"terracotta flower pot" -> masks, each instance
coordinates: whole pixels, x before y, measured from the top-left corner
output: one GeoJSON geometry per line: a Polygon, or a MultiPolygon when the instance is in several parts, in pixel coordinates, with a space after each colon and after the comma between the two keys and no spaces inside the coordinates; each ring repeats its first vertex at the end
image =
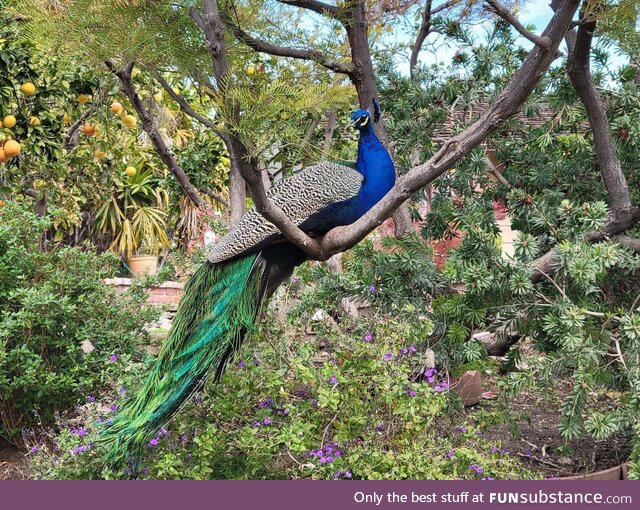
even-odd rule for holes
{"type": "Polygon", "coordinates": [[[148,255],[135,255],[137,256],[132,256],[127,259],[127,264],[130,270],[137,276],[141,276],[142,274],[155,275],[157,272],[157,257],[148,255]]]}
{"type": "Polygon", "coordinates": [[[615,467],[604,470],[591,473],[587,473],[568,477],[562,477],[561,480],[619,480],[623,479],[623,466],[615,466],[615,467]]]}

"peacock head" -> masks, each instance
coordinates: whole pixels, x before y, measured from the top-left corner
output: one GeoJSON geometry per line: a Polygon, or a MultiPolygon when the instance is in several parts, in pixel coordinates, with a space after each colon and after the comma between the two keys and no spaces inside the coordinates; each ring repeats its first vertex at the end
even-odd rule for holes
{"type": "Polygon", "coordinates": [[[370,132],[373,128],[370,114],[366,109],[361,109],[354,112],[351,116],[351,120],[350,125],[362,132],[370,132]]]}

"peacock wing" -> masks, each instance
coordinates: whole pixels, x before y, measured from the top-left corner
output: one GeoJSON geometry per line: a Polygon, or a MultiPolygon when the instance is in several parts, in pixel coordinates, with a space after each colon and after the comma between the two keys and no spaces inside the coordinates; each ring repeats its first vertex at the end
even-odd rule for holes
{"type": "MultiPolygon", "coordinates": [[[[328,207],[345,201],[357,195],[361,186],[363,177],[357,170],[341,164],[330,162],[323,162],[316,165],[307,167],[287,178],[279,181],[267,191],[268,198],[276,205],[293,221],[298,225],[328,207]]],[[[260,215],[254,208],[245,213],[240,222],[211,249],[208,256],[210,262],[217,263],[246,254],[261,248],[271,239],[277,237],[280,232],[275,226],[260,215]]]]}

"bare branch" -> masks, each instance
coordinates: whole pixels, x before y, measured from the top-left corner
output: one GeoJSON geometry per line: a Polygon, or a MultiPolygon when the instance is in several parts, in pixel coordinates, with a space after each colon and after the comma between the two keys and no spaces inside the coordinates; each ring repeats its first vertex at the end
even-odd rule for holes
{"type": "Polygon", "coordinates": [[[551,45],[551,40],[547,37],[541,37],[528,30],[517,18],[514,14],[497,0],[485,0],[488,5],[487,9],[491,11],[511,25],[523,36],[530,41],[544,49],[549,49],[551,45]]]}
{"type": "Polygon", "coordinates": [[[432,16],[442,11],[450,8],[460,3],[463,0],[450,0],[446,2],[445,3],[435,7],[431,10],[431,16],[432,16]]]}
{"type": "Polygon", "coordinates": [[[114,63],[110,61],[104,62],[114,75],[118,77],[123,91],[141,120],[143,129],[149,137],[159,157],[167,166],[171,172],[176,178],[186,195],[197,208],[205,208],[206,206],[195,187],[191,183],[188,177],[179,165],[175,157],[170,151],[158,131],[151,113],[145,107],[141,99],[135,90],[131,77],[131,72],[133,68],[133,64],[129,64],[121,69],[117,69],[114,63]]]}
{"type": "Polygon", "coordinates": [[[218,128],[214,122],[195,111],[189,104],[184,97],[174,91],[172,87],[168,84],[164,78],[158,74],[155,75],[156,80],[160,83],[163,88],[178,104],[184,113],[185,113],[213,131],[220,136],[220,133],[218,128]]]}
{"type": "Polygon", "coordinates": [[[206,189],[202,191],[208,196],[222,205],[228,208],[230,204],[229,203],[225,198],[218,194],[210,190],[206,189]]]}
{"type": "Polygon", "coordinates": [[[319,14],[326,14],[332,17],[337,17],[339,11],[337,6],[316,0],[278,0],[278,2],[284,4],[303,8],[315,12],[319,14]]]}
{"type": "Polygon", "coordinates": [[[612,240],[620,244],[629,248],[635,252],[640,254],[640,239],[635,238],[624,234],[620,234],[612,237],[612,240]]]}
{"type": "Polygon", "coordinates": [[[609,132],[609,125],[604,102],[593,82],[590,71],[590,59],[592,39],[596,26],[596,21],[579,25],[576,37],[572,29],[567,35],[567,46],[572,49],[568,61],[568,73],[573,86],[584,106],[592,133],[596,158],[609,199],[611,207],[616,218],[622,219],[622,216],[629,215],[631,210],[631,200],[627,182],[617,155],[614,143],[609,132]]]}
{"type": "Polygon", "coordinates": [[[414,79],[414,74],[418,59],[419,54],[422,48],[422,46],[430,31],[432,10],[432,0],[427,0],[422,19],[420,28],[419,28],[415,43],[412,48],[410,59],[410,74],[412,79],[414,79]]]}
{"type": "Polygon", "coordinates": [[[353,65],[339,62],[320,51],[311,49],[300,49],[292,47],[280,46],[255,38],[246,32],[238,25],[232,22],[228,22],[228,26],[239,40],[256,51],[273,55],[317,62],[324,67],[337,73],[344,74],[350,76],[353,72],[353,65]]]}

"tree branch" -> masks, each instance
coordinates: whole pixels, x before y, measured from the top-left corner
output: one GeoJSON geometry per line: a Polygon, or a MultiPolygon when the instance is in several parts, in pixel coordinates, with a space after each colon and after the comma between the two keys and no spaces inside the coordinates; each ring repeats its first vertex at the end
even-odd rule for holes
{"type": "Polygon", "coordinates": [[[105,64],[110,70],[119,80],[123,91],[141,120],[143,129],[149,137],[160,159],[166,164],[170,171],[175,177],[182,188],[186,195],[196,207],[204,209],[206,206],[195,187],[191,183],[188,177],[179,165],[175,157],[170,151],[158,131],[152,116],[147,110],[143,104],[141,99],[137,93],[131,79],[131,72],[133,68],[133,64],[128,64],[121,69],[117,69],[112,61],[106,61],[105,64]]]}
{"type": "Polygon", "coordinates": [[[524,37],[535,44],[545,49],[549,49],[551,45],[551,40],[547,37],[541,37],[528,30],[517,18],[514,14],[497,0],[485,0],[488,5],[487,9],[494,13],[511,25],[524,37]]]}
{"type": "Polygon", "coordinates": [[[319,14],[327,14],[334,18],[337,17],[339,10],[337,6],[316,0],[278,0],[278,2],[284,4],[303,8],[315,12],[319,14]]]}
{"type": "Polygon", "coordinates": [[[234,23],[229,20],[227,24],[237,38],[245,44],[256,51],[272,55],[293,58],[303,60],[314,61],[326,68],[340,74],[351,76],[353,72],[353,65],[336,61],[320,51],[311,49],[301,49],[275,45],[266,41],[260,40],[252,36],[246,32],[236,23],[234,23]]]}
{"type": "Polygon", "coordinates": [[[176,93],[163,77],[158,74],[155,75],[156,80],[160,83],[163,88],[178,104],[183,112],[205,126],[211,129],[219,136],[222,136],[220,131],[214,122],[195,111],[189,104],[184,97],[176,93]]]}
{"type": "Polygon", "coordinates": [[[63,149],[71,150],[77,146],[78,142],[79,129],[90,116],[93,115],[102,104],[106,95],[106,87],[101,87],[95,101],[84,111],[72,126],[70,126],[66,139],[63,145],[63,149]]]}
{"type": "Polygon", "coordinates": [[[590,58],[593,35],[596,25],[596,20],[579,26],[577,35],[573,38],[574,30],[569,31],[566,38],[572,41],[567,44],[573,48],[568,60],[568,73],[573,86],[585,108],[587,116],[592,133],[596,158],[614,215],[618,217],[628,215],[631,209],[631,200],[627,182],[621,167],[612,138],[609,132],[609,123],[604,102],[593,82],[590,71],[590,58]]]}
{"type": "Polygon", "coordinates": [[[210,190],[206,189],[202,191],[208,196],[222,205],[228,208],[230,204],[229,203],[225,198],[218,194],[210,190]]]}
{"type": "Polygon", "coordinates": [[[430,31],[430,27],[432,7],[432,0],[427,0],[420,27],[413,46],[410,58],[410,75],[413,80],[415,77],[415,68],[417,64],[419,54],[422,48],[424,42],[430,31]]]}

